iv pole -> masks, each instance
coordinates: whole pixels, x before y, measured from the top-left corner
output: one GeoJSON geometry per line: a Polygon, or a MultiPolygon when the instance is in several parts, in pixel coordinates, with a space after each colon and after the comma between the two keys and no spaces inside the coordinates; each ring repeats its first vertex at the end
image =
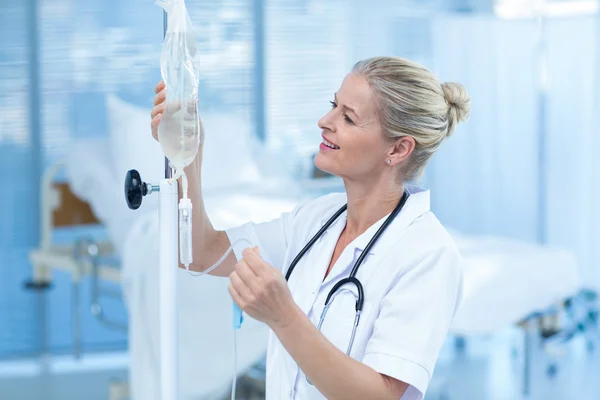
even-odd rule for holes
{"type": "MultiPolygon", "coordinates": [[[[158,291],[159,299],[159,368],[160,400],[178,400],[178,347],[177,343],[178,333],[178,286],[177,277],[179,260],[178,247],[178,186],[176,181],[169,183],[173,173],[165,156],[165,178],[160,180],[159,185],[153,185],[143,181],[138,171],[132,170],[127,172],[124,185],[126,201],[129,208],[134,210],[140,207],[143,197],[154,192],[158,192],[159,204],[158,208],[159,226],[159,287],[158,291]]],[[[167,24],[167,14],[163,12],[163,40],[166,34],[167,24]]]]}
{"type": "MultiPolygon", "coordinates": [[[[165,156],[165,179],[160,181],[159,202],[159,288],[160,358],[160,400],[178,400],[178,354],[177,337],[178,309],[177,298],[178,292],[177,287],[178,253],[178,200],[177,181],[169,184],[169,180],[172,176],[172,171],[165,156]]],[[[167,14],[163,10],[163,40],[166,34],[167,24],[167,14]]]]}
{"type": "MultiPolygon", "coordinates": [[[[169,165],[169,162],[166,156],[164,160],[165,168],[165,178],[170,179],[172,176],[172,171],[169,165]]],[[[165,37],[167,29],[167,14],[164,10],[163,13],[163,41],[165,37]]]]}

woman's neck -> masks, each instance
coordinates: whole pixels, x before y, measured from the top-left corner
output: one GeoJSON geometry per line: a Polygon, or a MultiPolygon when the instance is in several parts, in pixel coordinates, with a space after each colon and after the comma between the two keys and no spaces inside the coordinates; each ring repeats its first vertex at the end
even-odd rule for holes
{"type": "Polygon", "coordinates": [[[404,187],[403,183],[395,183],[384,184],[377,182],[370,184],[345,182],[347,197],[347,221],[345,231],[346,235],[354,238],[365,232],[372,225],[385,216],[391,213],[397,205],[403,193],[404,187]]]}

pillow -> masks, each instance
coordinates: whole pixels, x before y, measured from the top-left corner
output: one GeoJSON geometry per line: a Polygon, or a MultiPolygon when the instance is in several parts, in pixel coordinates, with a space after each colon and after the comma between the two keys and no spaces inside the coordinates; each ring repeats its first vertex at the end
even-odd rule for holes
{"type": "MultiPolygon", "coordinates": [[[[260,176],[258,168],[252,157],[253,142],[251,136],[251,122],[249,118],[212,112],[200,116],[205,130],[205,141],[203,153],[202,182],[203,189],[210,190],[232,187],[241,184],[259,181],[260,176]]],[[[138,169],[144,181],[154,183],[164,177],[164,156],[160,145],[151,137],[150,116],[151,108],[145,109],[128,103],[110,93],[107,98],[107,108],[109,123],[111,148],[117,176],[124,177],[128,169],[138,169]]]]}

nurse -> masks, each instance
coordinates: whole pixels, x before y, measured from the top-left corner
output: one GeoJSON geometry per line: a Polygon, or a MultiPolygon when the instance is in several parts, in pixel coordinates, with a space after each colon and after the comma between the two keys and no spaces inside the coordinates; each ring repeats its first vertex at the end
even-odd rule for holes
{"type": "MultiPolygon", "coordinates": [[[[331,110],[318,121],[323,140],[314,162],[319,169],[342,178],[346,192],[326,195],[304,204],[272,221],[258,224],[250,223],[225,231],[214,230],[204,208],[201,186],[202,144],[195,161],[185,170],[189,180],[189,195],[194,205],[193,238],[195,259],[191,269],[202,271],[214,264],[235,240],[245,237],[257,247],[237,249],[211,274],[230,278],[229,293],[245,313],[269,326],[266,385],[267,399],[423,399],[439,354],[461,297],[462,276],[460,255],[450,236],[430,210],[430,192],[406,184],[421,174],[429,159],[460,122],[469,118],[470,99],[464,88],[458,83],[440,83],[432,73],[416,63],[398,57],[375,57],[358,62],[332,97],[331,110]],[[340,287],[327,299],[335,284],[351,276],[356,279],[340,287]],[[327,300],[327,316],[320,321],[327,300]]],[[[163,82],[157,85],[151,124],[154,138],[162,115],[165,93],[163,82]]]]}

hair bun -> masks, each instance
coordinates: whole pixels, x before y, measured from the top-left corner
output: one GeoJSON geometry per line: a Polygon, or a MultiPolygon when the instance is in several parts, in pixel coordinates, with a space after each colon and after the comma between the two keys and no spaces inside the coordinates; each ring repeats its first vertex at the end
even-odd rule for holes
{"type": "Polygon", "coordinates": [[[467,120],[470,114],[470,109],[471,99],[465,87],[459,83],[451,82],[446,82],[441,85],[444,95],[444,97],[449,106],[448,117],[448,129],[446,135],[451,136],[457,124],[467,120]]]}

